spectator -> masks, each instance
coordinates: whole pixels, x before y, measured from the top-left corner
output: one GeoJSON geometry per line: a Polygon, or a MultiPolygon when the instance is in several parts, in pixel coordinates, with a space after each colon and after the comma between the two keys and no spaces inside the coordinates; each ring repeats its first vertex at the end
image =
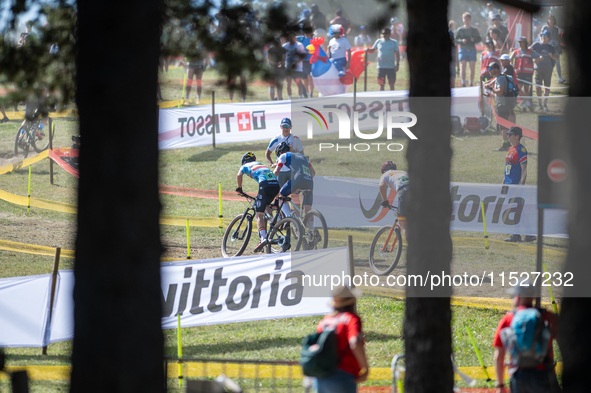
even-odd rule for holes
{"type": "Polygon", "coordinates": [[[309,9],[304,9],[302,13],[302,17],[298,22],[299,27],[303,30],[306,26],[310,26],[311,27],[312,25],[310,17],[311,15],[311,10],[309,9]]]}
{"type": "Polygon", "coordinates": [[[366,30],[365,26],[361,26],[360,29],[360,34],[354,38],[354,42],[355,46],[360,47],[362,46],[365,47],[371,44],[371,39],[369,35],[368,36],[366,30]]]}
{"type": "MultiPolygon", "coordinates": [[[[522,129],[513,125],[507,132],[507,134],[511,146],[508,151],[504,170],[505,175],[502,184],[515,184],[524,185],[527,177],[527,149],[520,143],[522,138],[522,129]]],[[[515,234],[503,240],[509,242],[521,242],[521,235],[515,234]]],[[[529,242],[536,240],[536,236],[526,236],[524,241],[529,242]]]]}
{"type": "MultiPolygon", "coordinates": [[[[494,62],[489,65],[489,71],[493,79],[483,84],[483,87],[489,90],[496,95],[495,101],[496,103],[496,111],[498,116],[506,120],[509,120],[510,116],[514,114],[515,98],[504,96],[505,91],[508,87],[508,81],[507,77],[501,74],[499,63],[494,62]]],[[[508,139],[507,132],[507,128],[497,123],[497,129],[501,132],[503,143],[501,147],[494,150],[499,151],[508,151],[511,145],[508,139]]]]}
{"type": "MultiPolygon", "coordinates": [[[[520,48],[512,52],[510,59],[514,61],[517,78],[528,83],[522,83],[523,93],[526,96],[531,96],[531,87],[530,85],[532,81],[534,69],[534,63],[538,63],[541,59],[540,55],[528,48],[527,38],[522,36],[518,40],[520,48]]],[[[529,98],[524,100],[523,106],[522,110],[525,112],[529,106],[530,111],[533,112],[534,110],[531,98],[529,98]]]]}
{"type": "Polygon", "coordinates": [[[451,55],[452,60],[450,64],[450,87],[453,88],[455,87],[455,82],[456,76],[459,71],[458,68],[459,66],[457,50],[457,46],[455,43],[454,34],[452,26],[456,26],[454,21],[449,21],[449,28],[448,32],[450,37],[452,50],[451,55]]]}
{"type": "Polygon", "coordinates": [[[208,55],[207,53],[201,44],[198,44],[196,50],[197,48],[198,55],[193,57],[186,57],[182,64],[186,66],[187,79],[187,83],[185,91],[185,101],[189,100],[191,88],[193,83],[193,79],[196,79],[197,95],[197,104],[201,98],[202,88],[202,78],[204,70],[207,65],[208,55]]]}
{"type": "Polygon", "coordinates": [[[318,5],[314,4],[311,7],[311,14],[310,18],[312,26],[314,29],[314,37],[324,37],[328,38],[327,33],[328,28],[329,24],[327,19],[325,15],[320,11],[318,5]]]}
{"type": "Polygon", "coordinates": [[[338,24],[342,26],[344,30],[343,37],[347,36],[351,31],[351,23],[349,19],[343,16],[342,15],[342,11],[343,10],[339,9],[335,12],[336,16],[334,19],[330,21],[330,25],[338,24]]]}
{"type": "MultiPolygon", "coordinates": [[[[510,65],[510,57],[507,53],[500,56],[500,60],[502,68],[502,74],[507,76],[511,76],[513,82],[519,90],[519,84],[516,77],[515,71],[512,65],[510,65]]],[[[508,120],[513,123],[516,123],[516,116],[514,110],[511,116],[510,115],[508,120]]]]}
{"type": "Polygon", "coordinates": [[[400,55],[398,41],[390,39],[390,29],[382,29],[382,37],[375,42],[372,48],[368,50],[368,53],[372,53],[378,50],[378,61],[377,65],[378,73],[377,79],[381,91],[385,90],[385,82],[387,76],[390,90],[395,90],[396,73],[399,69],[400,55]]]}
{"type": "Polygon", "coordinates": [[[509,33],[507,27],[502,24],[502,19],[500,14],[494,14],[491,20],[492,24],[489,28],[487,32],[487,39],[494,41],[491,33],[494,28],[498,29],[499,31],[498,35],[498,39],[504,47],[501,49],[507,49],[506,41],[509,33]]]}
{"type": "MultiPolygon", "coordinates": [[[[291,133],[292,125],[291,119],[287,118],[282,119],[280,124],[282,133],[271,140],[265,153],[265,156],[271,169],[273,169],[278,165],[273,162],[271,155],[282,142],[288,143],[290,147],[290,151],[294,153],[304,153],[304,148],[300,139],[291,133]]],[[[291,170],[284,165],[279,172],[278,180],[280,185],[282,186],[291,178],[291,170]]]]}
{"type": "Polygon", "coordinates": [[[32,28],[34,24],[33,20],[29,20],[28,22],[27,20],[25,27],[26,31],[22,33],[21,33],[19,41],[17,45],[19,47],[20,47],[24,46],[27,42],[33,39],[36,39],[36,36],[34,32],[32,32],[32,28]]]}
{"type": "Polygon", "coordinates": [[[560,44],[561,38],[561,30],[556,25],[556,19],[554,15],[549,15],[547,21],[547,25],[542,28],[550,33],[550,39],[549,43],[553,46],[556,51],[557,56],[556,63],[556,70],[558,77],[558,83],[564,83],[566,82],[564,78],[562,78],[561,73],[560,56],[562,52],[562,48],[560,44]]]}
{"type": "Polygon", "coordinates": [[[302,67],[303,71],[302,78],[305,90],[308,94],[309,97],[312,97],[314,88],[313,79],[311,72],[311,65],[310,61],[312,56],[307,49],[313,36],[313,30],[312,26],[308,25],[309,26],[304,26],[303,30],[304,36],[298,36],[297,40],[302,43],[306,51],[306,56],[302,62],[302,67]]]}
{"type": "Polygon", "coordinates": [[[270,83],[269,88],[270,99],[275,101],[275,87],[277,90],[277,97],[279,100],[283,100],[282,93],[283,84],[285,77],[285,59],[286,49],[282,46],[279,38],[275,38],[267,52],[267,58],[270,70],[273,75],[273,79],[270,83]]]}
{"type": "MultiPolygon", "coordinates": [[[[554,62],[559,59],[553,46],[548,43],[551,37],[549,31],[544,31],[540,34],[541,42],[536,42],[530,46],[530,49],[536,52],[541,56],[541,60],[534,65],[535,73],[535,83],[538,85],[542,85],[549,87],[551,84],[552,71],[554,66],[554,62]]],[[[548,112],[547,102],[547,97],[542,101],[541,97],[538,101],[538,111],[548,112]]],[[[538,97],[542,96],[542,88],[537,86],[536,87],[536,92],[538,97]]],[[[549,96],[550,90],[546,88],[544,94],[545,97],[549,96]]]]}
{"type": "Polygon", "coordinates": [[[292,100],[292,93],[291,82],[294,80],[298,89],[299,99],[303,96],[307,98],[307,93],[302,81],[303,75],[303,68],[302,61],[306,56],[307,52],[301,42],[297,41],[296,36],[294,32],[290,32],[288,35],[288,41],[283,46],[286,50],[286,77],[288,98],[292,100]]]}
{"type": "Polygon", "coordinates": [[[500,51],[494,51],[494,45],[493,41],[488,40],[485,44],[487,49],[481,53],[481,81],[484,82],[492,79],[489,69],[490,64],[497,62],[499,62],[500,55],[500,51]]]}
{"type": "Polygon", "coordinates": [[[486,6],[487,8],[487,16],[489,27],[493,25],[492,22],[492,20],[495,14],[500,14],[500,10],[495,9],[494,5],[492,2],[488,2],[486,6]]]}
{"type": "Polygon", "coordinates": [[[347,38],[343,37],[344,29],[341,25],[336,24],[330,26],[330,33],[333,37],[330,41],[328,47],[328,57],[332,59],[338,71],[338,76],[342,77],[346,75],[346,71],[349,67],[351,56],[351,46],[347,38]]]}
{"type": "Polygon", "coordinates": [[[458,56],[460,63],[460,70],[462,87],[466,87],[466,65],[468,61],[470,65],[470,75],[469,86],[473,86],[474,75],[475,73],[476,51],[475,43],[476,44],[482,41],[478,30],[470,25],[471,21],[471,15],[469,12],[465,12],[462,17],[464,25],[458,29],[455,35],[455,39],[456,43],[460,44],[460,48],[458,56]]]}
{"type": "MultiPolygon", "coordinates": [[[[540,312],[542,321],[549,326],[551,334],[548,345],[548,352],[545,361],[537,367],[525,368],[514,365],[515,361],[513,358],[509,371],[511,393],[522,393],[526,392],[547,393],[560,392],[554,369],[553,340],[557,337],[558,327],[556,315],[541,308],[540,312]]],[[[500,330],[510,327],[516,312],[533,308],[533,301],[535,297],[535,288],[529,280],[523,279],[509,291],[513,298],[514,310],[506,314],[500,321],[495,334],[493,343],[495,368],[497,383],[497,393],[504,393],[509,391],[504,385],[505,363],[505,356],[508,349],[501,338],[505,335],[500,330]]]]}
{"type": "Polygon", "coordinates": [[[318,334],[326,329],[334,329],[336,334],[339,363],[335,372],[324,378],[317,378],[316,382],[318,393],[329,393],[336,392],[348,393],[357,391],[357,384],[366,380],[369,374],[369,367],[364,348],[364,338],[361,319],[356,313],[356,297],[360,294],[354,289],[352,290],[345,286],[338,286],[333,291],[333,300],[330,305],[335,309],[321,320],[317,327],[318,334]]]}
{"type": "Polygon", "coordinates": [[[4,117],[0,120],[0,124],[1,123],[9,122],[10,121],[5,112],[4,107],[0,105],[0,112],[3,116],[4,117]]]}
{"type": "Polygon", "coordinates": [[[495,51],[503,52],[504,44],[504,42],[500,39],[500,35],[501,33],[500,29],[494,27],[489,31],[489,35],[491,36],[490,40],[493,42],[495,51]]]}
{"type": "MultiPolygon", "coordinates": [[[[454,20],[450,20],[448,23],[448,29],[453,32],[455,32],[456,28],[456,22],[454,20]]],[[[454,43],[451,45],[455,45],[455,41],[454,43]]]]}
{"type": "Polygon", "coordinates": [[[390,27],[391,33],[391,38],[395,40],[401,44],[405,38],[405,31],[404,27],[402,23],[399,23],[399,21],[397,17],[393,17],[390,21],[391,25],[390,27]]]}

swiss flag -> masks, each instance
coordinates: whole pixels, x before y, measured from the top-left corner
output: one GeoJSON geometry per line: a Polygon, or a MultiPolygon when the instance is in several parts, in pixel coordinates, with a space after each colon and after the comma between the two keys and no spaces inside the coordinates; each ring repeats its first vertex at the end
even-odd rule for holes
{"type": "Polygon", "coordinates": [[[240,131],[246,131],[251,130],[251,121],[250,112],[239,112],[237,113],[238,129],[240,131]]]}

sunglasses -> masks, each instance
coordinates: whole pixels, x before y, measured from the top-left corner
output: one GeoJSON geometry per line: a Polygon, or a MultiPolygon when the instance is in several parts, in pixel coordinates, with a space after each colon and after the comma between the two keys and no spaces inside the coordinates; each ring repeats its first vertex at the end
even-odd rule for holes
{"type": "Polygon", "coordinates": [[[285,125],[280,126],[283,128],[291,128],[291,125],[283,124],[285,125]]]}

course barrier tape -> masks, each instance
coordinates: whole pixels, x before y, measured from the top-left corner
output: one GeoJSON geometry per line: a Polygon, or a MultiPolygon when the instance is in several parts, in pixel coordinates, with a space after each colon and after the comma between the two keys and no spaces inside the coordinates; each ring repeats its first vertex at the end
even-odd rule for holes
{"type": "Polygon", "coordinates": [[[18,162],[16,163],[0,167],[0,174],[3,174],[17,170],[21,168],[26,167],[43,159],[49,157],[49,152],[50,151],[46,150],[36,155],[18,162]]]}
{"type": "MultiPolygon", "coordinates": [[[[188,219],[191,227],[219,227],[219,218],[189,217],[182,217],[176,216],[160,215],[160,225],[181,226],[185,227],[188,219]]],[[[47,200],[31,197],[30,207],[36,207],[48,210],[57,211],[66,213],[77,214],[77,205],[73,204],[47,200]]],[[[23,206],[28,206],[28,197],[13,194],[0,190],[0,199],[11,203],[23,206]]],[[[225,225],[229,224],[230,219],[223,220],[225,225]]]]}
{"type": "Polygon", "coordinates": [[[495,106],[492,103],[492,99],[489,98],[489,103],[491,107],[496,123],[508,129],[513,126],[521,128],[523,136],[533,139],[537,141],[540,138],[537,132],[530,130],[524,127],[518,125],[502,118],[497,114],[495,106]]]}
{"type": "Polygon", "coordinates": [[[531,85],[538,87],[541,87],[547,89],[554,90],[567,89],[570,87],[568,86],[552,87],[548,87],[531,82],[519,79],[518,77],[517,79],[519,82],[531,85]]]}
{"type": "MultiPolygon", "coordinates": [[[[184,362],[184,377],[191,378],[215,378],[223,373],[230,378],[236,379],[241,378],[254,379],[258,378],[263,379],[283,379],[287,378],[296,379],[303,379],[301,368],[297,366],[241,364],[227,363],[215,363],[191,361],[192,362],[184,362]]],[[[71,366],[7,366],[6,371],[10,372],[26,370],[30,380],[69,380],[71,375],[71,366]]],[[[391,367],[371,367],[368,380],[373,381],[390,381],[392,377],[391,367]]],[[[459,371],[475,379],[483,380],[487,377],[481,367],[458,367],[459,371]]],[[[178,371],[176,363],[169,363],[167,372],[168,378],[175,379],[178,371]]],[[[563,362],[558,362],[555,368],[556,374],[561,376],[563,369],[563,362]]],[[[0,373],[0,380],[6,380],[10,378],[7,373],[0,373]]],[[[455,373],[454,380],[461,380],[460,376],[455,373]]],[[[493,369],[493,365],[486,368],[493,369]]]]}

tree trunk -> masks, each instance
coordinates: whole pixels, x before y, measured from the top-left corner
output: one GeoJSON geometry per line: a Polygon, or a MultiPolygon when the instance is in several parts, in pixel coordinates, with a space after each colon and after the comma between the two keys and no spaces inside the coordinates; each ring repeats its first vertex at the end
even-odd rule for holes
{"type": "MultiPolygon", "coordinates": [[[[429,271],[433,274],[449,273],[451,260],[452,246],[449,230],[451,211],[450,182],[451,146],[449,66],[451,59],[451,46],[447,25],[447,1],[407,0],[409,21],[408,38],[408,57],[410,73],[410,107],[418,121],[412,130],[419,139],[410,142],[407,156],[409,168],[410,194],[408,217],[408,250],[407,277],[419,273],[424,279],[429,271]]],[[[451,330],[450,287],[439,288],[432,292],[429,287],[415,287],[407,285],[406,311],[404,328],[406,363],[406,391],[410,393],[453,392],[453,372],[450,356],[452,352],[451,330]]]]}
{"type": "Polygon", "coordinates": [[[160,254],[158,180],[158,153],[156,92],[160,29],[160,2],[156,0],[134,0],[126,1],[78,1],[77,103],[80,115],[81,150],[75,271],[74,316],[75,325],[72,364],[71,392],[152,392],[164,390],[163,354],[163,337],[161,327],[160,277],[160,254]]]}
{"type": "Polygon", "coordinates": [[[587,71],[591,60],[587,38],[591,33],[591,3],[587,0],[571,0],[566,12],[566,33],[569,68],[570,97],[566,115],[567,127],[566,136],[568,143],[573,169],[569,174],[574,185],[569,208],[569,249],[565,271],[573,273],[575,286],[566,290],[561,311],[559,342],[563,357],[563,392],[589,392],[589,358],[591,351],[591,338],[589,334],[591,301],[588,288],[591,275],[589,260],[591,253],[591,243],[588,238],[591,231],[591,206],[588,201],[591,194],[591,183],[588,176],[591,171],[591,156],[588,151],[591,144],[591,135],[588,124],[588,112],[591,107],[591,77],[587,71]]]}

